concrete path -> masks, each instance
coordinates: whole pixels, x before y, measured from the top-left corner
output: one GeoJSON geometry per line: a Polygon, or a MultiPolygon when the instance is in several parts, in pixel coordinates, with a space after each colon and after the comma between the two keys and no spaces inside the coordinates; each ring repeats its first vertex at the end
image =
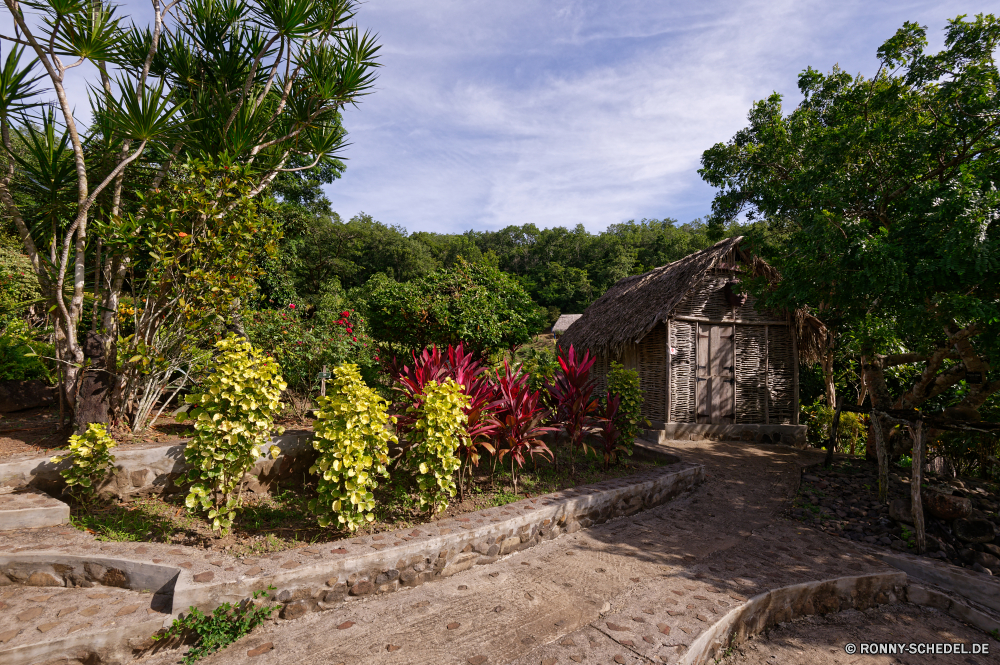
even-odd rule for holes
{"type": "MultiPolygon", "coordinates": [[[[854,549],[850,544],[780,517],[778,513],[797,489],[801,466],[821,460],[822,452],[752,444],[702,441],[663,446],[684,460],[705,464],[708,479],[700,488],[660,507],[551,541],[488,566],[477,567],[445,580],[384,596],[350,601],[340,609],[271,624],[203,662],[208,663],[298,663],[487,664],[626,663],[677,662],[700,633],[737,602],[766,590],[815,579],[893,571],[875,558],[854,549]]],[[[143,661],[149,665],[177,662],[179,652],[152,655],[143,661]]]]}

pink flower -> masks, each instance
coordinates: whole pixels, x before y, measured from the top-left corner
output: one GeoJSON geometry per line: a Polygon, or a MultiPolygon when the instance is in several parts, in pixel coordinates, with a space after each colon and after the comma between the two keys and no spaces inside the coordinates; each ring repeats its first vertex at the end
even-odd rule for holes
{"type": "Polygon", "coordinates": [[[379,358],[376,354],[376,356],[374,356],[374,360],[377,361],[379,360],[379,358]]]}
{"type": "Polygon", "coordinates": [[[292,304],[289,304],[289,309],[295,309],[296,305],[294,303],[290,303],[292,304]]]}
{"type": "Polygon", "coordinates": [[[353,341],[356,342],[357,342],[357,338],[356,337],[352,337],[353,341]]]}
{"type": "Polygon", "coordinates": [[[341,317],[348,317],[350,313],[347,311],[345,311],[341,313],[341,317]]]}
{"type": "Polygon", "coordinates": [[[346,330],[347,333],[350,334],[354,331],[352,329],[349,325],[346,330]]]}

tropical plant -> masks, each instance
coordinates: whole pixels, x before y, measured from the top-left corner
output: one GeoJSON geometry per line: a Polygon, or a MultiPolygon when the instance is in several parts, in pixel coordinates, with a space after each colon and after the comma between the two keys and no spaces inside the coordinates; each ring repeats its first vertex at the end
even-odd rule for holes
{"type": "Polygon", "coordinates": [[[86,500],[92,497],[97,485],[111,472],[115,459],[109,450],[117,445],[113,438],[108,434],[103,424],[91,423],[84,434],[71,436],[68,444],[69,450],[67,454],[54,456],[49,460],[54,464],[70,459],[70,466],[60,471],[60,475],[65,479],[68,488],[79,488],[78,495],[81,500],[86,500]]]}
{"type": "Polygon", "coordinates": [[[190,606],[188,614],[175,619],[170,627],[164,631],[153,635],[152,639],[156,641],[194,636],[194,643],[185,655],[182,661],[185,665],[190,665],[204,657],[221,650],[241,637],[248,634],[268,619],[279,606],[256,602],[276,588],[270,585],[267,590],[256,590],[251,597],[235,605],[227,602],[220,605],[207,615],[194,606],[190,606]]]}
{"type": "Polygon", "coordinates": [[[54,378],[54,374],[44,359],[51,356],[52,345],[39,339],[39,331],[31,328],[24,319],[14,317],[8,320],[6,326],[0,326],[0,380],[25,380],[40,379],[52,383],[54,378]]]}
{"type": "Polygon", "coordinates": [[[609,469],[611,463],[616,460],[619,454],[630,454],[629,448],[624,445],[622,433],[617,424],[619,413],[619,408],[622,401],[621,396],[608,392],[604,401],[602,412],[598,417],[600,437],[605,471],[609,469]]]}
{"type": "Polygon", "coordinates": [[[241,506],[239,487],[245,474],[251,470],[257,460],[270,454],[275,458],[281,450],[270,444],[272,430],[280,434],[283,428],[274,426],[274,417],[280,408],[280,396],[286,386],[280,375],[280,369],[276,362],[255,349],[244,339],[230,335],[216,343],[215,370],[203,381],[202,391],[188,396],[185,401],[196,406],[191,411],[178,414],[178,421],[193,418],[196,435],[185,445],[184,456],[191,468],[186,475],[187,481],[192,483],[185,504],[189,509],[206,511],[213,529],[225,535],[231,527],[241,506]]]}
{"type": "Polygon", "coordinates": [[[558,360],[560,367],[548,387],[548,391],[557,406],[556,419],[565,431],[569,439],[571,462],[571,472],[575,475],[575,456],[577,448],[581,448],[585,454],[588,450],[585,440],[585,429],[591,422],[591,415],[597,408],[597,401],[593,396],[594,384],[590,377],[590,371],[596,360],[586,350],[582,358],[578,358],[573,345],[567,351],[561,351],[558,360]]]}
{"type": "Polygon", "coordinates": [[[461,461],[456,453],[463,439],[466,416],[464,412],[470,400],[462,391],[462,387],[449,377],[441,382],[432,379],[424,386],[417,402],[406,410],[415,420],[407,432],[409,446],[406,456],[407,466],[416,473],[420,506],[430,504],[438,513],[448,507],[448,498],[456,494],[455,471],[460,469],[461,461]]]}
{"type": "MultiPolygon", "coordinates": [[[[225,0],[164,3],[152,0],[151,25],[126,24],[120,4],[82,1],[21,3],[4,0],[14,24],[5,62],[0,70],[0,133],[9,158],[0,181],[0,202],[14,223],[55,320],[57,355],[65,365],[63,393],[73,408],[84,363],[84,300],[89,290],[100,304],[88,326],[106,340],[108,358],[117,356],[110,348],[118,337],[116,313],[131,264],[142,257],[122,242],[133,232],[122,220],[154,221],[145,197],[173,181],[176,167],[199,155],[213,155],[223,169],[240,166],[252,185],[245,196],[256,197],[284,170],[307,170],[327,161],[344,145],[339,109],[358,102],[374,85],[377,47],[374,38],[353,26],[357,0],[225,0]],[[81,72],[91,72],[89,126],[80,125],[78,102],[66,87],[66,72],[81,65],[81,72]]],[[[240,203],[222,190],[207,189],[202,193],[213,199],[215,215],[240,203]]]]}
{"type": "Polygon", "coordinates": [[[515,495],[517,491],[517,468],[522,467],[527,458],[537,454],[548,455],[551,459],[552,453],[541,437],[556,428],[541,425],[549,412],[539,405],[540,392],[531,390],[528,386],[528,376],[519,371],[514,372],[505,360],[503,375],[498,370],[496,377],[497,402],[492,421],[495,428],[496,455],[500,462],[507,455],[511,460],[511,469],[515,495]]]}
{"type": "MultiPolygon", "coordinates": [[[[463,464],[459,473],[459,485],[460,499],[464,501],[464,472],[479,464],[479,447],[492,453],[496,452],[489,440],[495,428],[491,420],[491,415],[495,400],[495,391],[485,367],[475,359],[473,353],[465,351],[463,343],[454,346],[449,346],[445,357],[436,346],[423,350],[419,356],[415,352],[411,353],[412,365],[401,365],[395,360],[390,364],[392,373],[396,378],[396,389],[412,406],[420,403],[426,385],[431,381],[441,382],[450,378],[458,384],[467,399],[467,404],[463,407],[465,418],[458,447],[458,454],[463,464]]],[[[399,431],[410,432],[416,419],[407,408],[399,417],[399,431]]]]}
{"type": "Polygon", "coordinates": [[[620,431],[621,443],[630,454],[635,440],[642,424],[648,425],[648,421],[642,418],[643,392],[641,388],[639,376],[636,370],[626,368],[620,363],[612,361],[606,377],[608,393],[620,397],[620,406],[616,409],[615,422],[616,428],[620,431]]]}
{"type": "Polygon", "coordinates": [[[321,526],[335,523],[352,531],[374,519],[375,500],[371,490],[378,487],[377,476],[388,477],[389,444],[399,442],[388,427],[397,420],[389,415],[386,401],[362,381],[358,367],[352,363],[335,367],[328,397],[319,397],[319,407],[314,425],[313,447],[320,453],[309,472],[318,476],[317,497],[309,502],[309,509],[315,513],[321,526]]]}

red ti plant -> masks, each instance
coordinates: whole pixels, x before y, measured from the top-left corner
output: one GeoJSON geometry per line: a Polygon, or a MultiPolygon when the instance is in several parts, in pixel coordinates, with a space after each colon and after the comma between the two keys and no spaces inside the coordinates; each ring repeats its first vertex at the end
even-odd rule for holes
{"type": "Polygon", "coordinates": [[[599,432],[603,450],[605,472],[609,469],[611,461],[616,458],[619,453],[629,451],[626,447],[620,443],[622,431],[614,424],[621,402],[621,395],[613,394],[608,392],[605,406],[603,412],[598,417],[600,424],[599,432]]]}
{"type": "Polygon", "coordinates": [[[497,454],[500,461],[506,455],[510,456],[515,495],[517,492],[517,475],[514,463],[521,468],[528,457],[537,454],[548,455],[551,459],[552,453],[540,437],[556,428],[540,426],[543,420],[548,414],[548,410],[539,405],[539,392],[531,390],[528,385],[528,376],[520,372],[513,374],[506,360],[504,364],[505,371],[502,376],[498,371],[496,389],[498,398],[494,415],[492,421],[496,429],[495,438],[497,445],[497,454]]]}
{"type": "Polygon", "coordinates": [[[561,369],[556,371],[553,381],[545,385],[556,404],[557,412],[557,422],[562,425],[570,440],[571,472],[575,476],[575,466],[574,457],[577,447],[582,447],[585,454],[588,450],[584,438],[584,429],[592,420],[590,416],[597,408],[598,404],[593,395],[594,385],[589,376],[590,371],[596,360],[587,350],[579,360],[572,344],[565,354],[561,352],[558,359],[561,369]]]}
{"type": "MultiPolygon", "coordinates": [[[[461,342],[457,347],[449,345],[446,358],[436,346],[424,350],[419,356],[412,354],[413,367],[393,362],[391,369],[396,376],[396,390],[403,394],[412,407],[420,407],[425,386],[431,379],[439,383],[448,378],[453,378],[469,398],[469,404],[465,409],[466,420],[464,440],[457,451],[463,462],[459,480],[460,500],[464,500],[464,471],[468,464],[478,465],[479,457],[478,447],[481,446],[493,453],[494,449],[488,442],[495,429],[491,419],[491,413],[495,400],[495,393],[487,372],[480,362],[475,360],[472,353],[465,350],[461,342]]],[[[415,410],[397,409],[402,412],[398,417],[399,430],[405,433],[413,424],[417,416],[415,410]]]]}

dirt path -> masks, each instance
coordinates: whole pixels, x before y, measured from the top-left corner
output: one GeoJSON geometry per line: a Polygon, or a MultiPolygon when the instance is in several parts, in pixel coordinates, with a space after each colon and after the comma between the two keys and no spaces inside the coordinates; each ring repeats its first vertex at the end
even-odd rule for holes
{"type": "MultiPolygon", "coordinates": [[[[704,464],[709,478],[700,488],[658,508],[551,541],[488,566],[471,569],[445,580],[385,596],[349,602],[338,610],[312,614],[295,621],[271,624],[203,663],[408,663],[623,663],[675,662],[693,640],[729,607],[760,591],[814,579],[889,570],[886,566],[837,539],[776,516],[786,501],[795,493],[802,465],[819,460],[821,453],[735,443],[691,442],[670,449],[684,459],[704,464]],[[265,652],[248,659],[253,650],[265,652]]],[[[177,661],[177,653],[146,659],[150,665],[177,661]]]]}

